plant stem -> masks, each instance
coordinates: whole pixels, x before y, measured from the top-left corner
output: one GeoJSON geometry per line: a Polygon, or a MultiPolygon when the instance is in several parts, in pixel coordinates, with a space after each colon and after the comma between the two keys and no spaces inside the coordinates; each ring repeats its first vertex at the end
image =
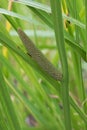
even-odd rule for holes
{"type": "Polygon", "coordinates": [[[61,92],[62,90],[62,94],[63,104],[64,110],[65,126],[66,130],[71,130],[71,125],[70,110],[69,95],[68,81],[69,82],[68,67],[67,58],[65,50],[64,38],[63,29],[62,14],[61,9],[61,5],[60,0],[57,0],[53,1],[55,0],[50,0],[51,4],[52,13],[53,17],[54,26],[56,41],[57,45],[60,58],[62,66],[63,76],[62,87],[61,92]]]}

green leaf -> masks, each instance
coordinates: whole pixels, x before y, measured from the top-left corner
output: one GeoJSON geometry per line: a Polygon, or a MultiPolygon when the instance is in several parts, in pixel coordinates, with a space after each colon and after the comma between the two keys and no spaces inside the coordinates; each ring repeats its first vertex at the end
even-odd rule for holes
{"type": "Polygon", "coordinates": [[[12,124],[10,124],[14,126],[12,127],[16,130],[21,130],[17,117],[13,106],[12,102],[10,98],[10,94],[7,87],[5,82],[3,76],[1,69],[0,70],[0,96],[2,96],[3,100],[2,104],[3,103],[4,103],[6,108],[9,115],[9,117],[11,121],[12,124]]]}

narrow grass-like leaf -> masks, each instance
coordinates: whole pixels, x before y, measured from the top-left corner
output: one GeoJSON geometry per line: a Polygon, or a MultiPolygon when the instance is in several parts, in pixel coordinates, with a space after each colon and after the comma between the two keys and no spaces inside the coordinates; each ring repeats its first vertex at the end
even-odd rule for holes
{"type": "Polygon", "coordinates": [[[9,93],[6,85],[3,77],[2,71],[0,69],[0,92],[2,95],[4,99],[7,110],[12,121],[12,123],[14,127],[15,130],[21,130],[17,117],[12,103],[10,98],[10,94],[9,93]]]}
{"type": "Polygon", "coordinates": [[[49,13],[51,12],[51,10],[49,6],[45,5],[35,1],[29,0],[31,1],[27,0],[17,0],[19,1],[14,0],[14,2],[20,3],[25,5],[29,5],[30,7],[34,7],[35,8],[46,12],[49,13]]]}
{"type": "Polygon", "coordinates": [[[87,3],[87,0],[85,0],[85,14],[86,18],[85,16],[86,26],[86,44],[85,42],[86,54],[87,52],[87,5],[86,7],[87,3]]]}
{"type": "Polygon", "coordinates": [[[8,130],[11,129],[14,129],[11,119],[7,110],[6,105],[4,99],[4,98],[0,92],[0,128],[3,129],[7,130],[6,129],[8,130]],[[5,122],[5,117],[7,120],[7,122],[5,122]]]}
{"type": "MultiPolygon", "coordinates": [[[[43,13],[44,14],[45,13],[45,15],[47,15],[47,16],[50,15],[50,18],[51,18],[51,10],[50,7],[46,5],[44,5],[38,2],[35,2],[35,1],[28,1],[28,0],[18,0],[18,1],[14,0],[14,2],[20,3],[29,6],[31,10],[34,11],[34,13],[36,13],[38,15],[38,12],[39,12],[39,15],[40,13],[42,14],[43,13]],[[35,12],[35,11],[37,11],[35,12]],[[41,13],[41,12],[43,12],[41,13]],[[33,9],[33,10],[32,9],[33,9]]],[[[75,24],[77,26],[81,27],[82,28],[85,29],[85,25],[83,23],[79,22],[79,21],[69,16],[69,17],[66,14],[61,15],[63,16],[63,19],[65,19],[71,22],[72,24],[75,24]]],[[[44,22],[44,19],[43,19],[44,22]]],[[[49,21],[50,21],[51,19],[49,21]]],[[[41,17],[40,17],[41,18],[41,17]]]]}
{"type": "Polygon", "coordinates": [[[86,53],[84,49],[77,43],[75,42],[77,41],[72,41],[74,40],[70,37],[71,36],[66,33],[65,34],[65,40],[68,45],[72,48],[73,48],[73,50],[81,56],[84,60],[85,61],[87,62],[86,55],[86,53]]]}
{"type": "MultiPolygon", "coordinates": [[[[36,25],[40,25],[40,23],[38,23],[38,22],[31,19],[27,17],[14,12],[10,11],[0,8],[0,12],[1,14],[13,17],[17,18],[21,20],[24,20],[28,22],[33,23],[36,25]]],[[[42,24],[41,23],[41,25],[42,25],[42,24]]]]}

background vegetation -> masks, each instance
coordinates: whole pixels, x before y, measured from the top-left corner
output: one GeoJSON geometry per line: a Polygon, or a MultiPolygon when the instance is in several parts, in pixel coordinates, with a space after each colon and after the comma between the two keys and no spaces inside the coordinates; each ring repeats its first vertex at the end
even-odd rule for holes
{"type": "Polygon", "coordinates": [[[87,58],[87,0],[25,0],[1,0],[0,3],[0,130],[62,130],[87,130],[87,99],[86,97],[87,93],[86,79],[87,75],[87,64],[86,66],[87,58]],[[27,34],[37,47],[61,73],[63,77],[60,82],[53,78],[47,73],[28,55],[26,50],[17,32],[17,28],[21,28],[27,34]]]}

